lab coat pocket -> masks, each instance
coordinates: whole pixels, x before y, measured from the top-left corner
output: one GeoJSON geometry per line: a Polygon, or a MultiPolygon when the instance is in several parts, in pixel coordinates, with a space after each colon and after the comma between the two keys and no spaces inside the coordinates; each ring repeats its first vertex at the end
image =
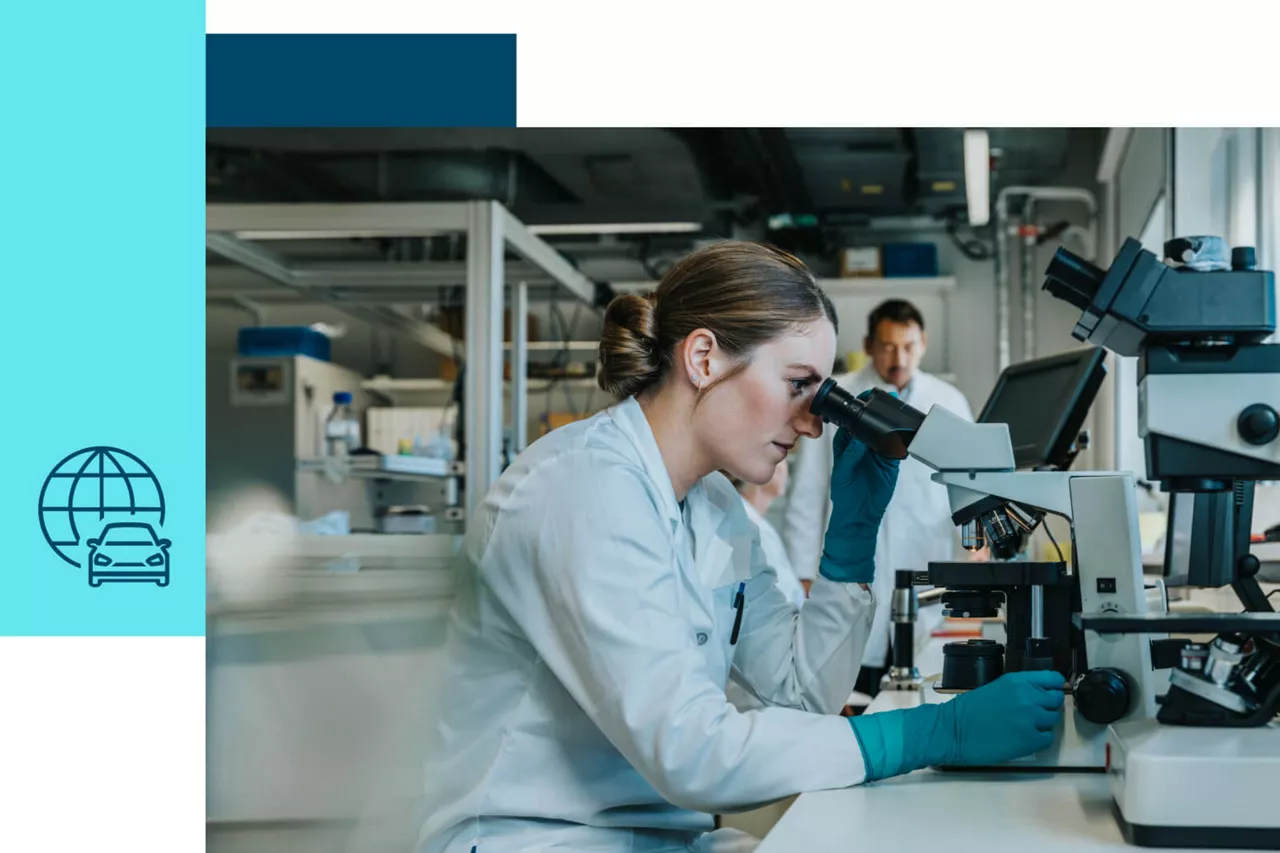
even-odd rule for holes
{"type": "Polygon", "coordinates": [[[726,684],[739,640],[744,629],[745,609],[745,582],[725,584],[713,591],[714,608],[716,627],[717,648],[722,656],[723,671],[717,671],[718,676],[722,675],[726,684]]]}

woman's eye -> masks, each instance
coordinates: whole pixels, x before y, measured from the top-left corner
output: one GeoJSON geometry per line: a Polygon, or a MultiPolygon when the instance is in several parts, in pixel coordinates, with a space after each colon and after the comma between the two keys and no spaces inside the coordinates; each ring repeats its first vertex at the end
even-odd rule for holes
{"type": "Polygon", "coordinates": [[[807,379],[794,379],[790,381],[793,396],[798,396],[803,394],[809,383],[807,379]]]}

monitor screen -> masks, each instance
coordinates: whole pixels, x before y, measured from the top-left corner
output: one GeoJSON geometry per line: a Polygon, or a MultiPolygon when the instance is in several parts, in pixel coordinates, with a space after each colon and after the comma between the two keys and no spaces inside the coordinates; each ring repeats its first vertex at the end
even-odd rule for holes
{"type": "Polygon", "coordinates": [[[1004,423],[1008,425],[1016,465],[1020,468],[1052,467],[1064,468],[1070,465],[1071,449],[1106,372],[1103,362],[1106,353],[1100,348],[1090,348],[1013,365],[1002,373],[978,420],[984,423],[1004,423]]]}

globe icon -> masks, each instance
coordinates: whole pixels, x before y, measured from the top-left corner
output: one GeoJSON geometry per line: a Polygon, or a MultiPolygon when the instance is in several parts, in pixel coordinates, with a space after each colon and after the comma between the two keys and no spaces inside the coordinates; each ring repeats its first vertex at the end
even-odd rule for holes
{"type": "Polygon", "coordinates": [[[99,446],[81,450],[66,457],[58,463],[46,479],[39,498],[39,515],[41,527],[48,544],[62,560],[78,568],[82,566],[81,544],[99,534],[106,525],[123,520],[146,523],[155,527],[164,523],[165,503],[160,484],[148,466],[136,456],[118,448],[99,446]]]}

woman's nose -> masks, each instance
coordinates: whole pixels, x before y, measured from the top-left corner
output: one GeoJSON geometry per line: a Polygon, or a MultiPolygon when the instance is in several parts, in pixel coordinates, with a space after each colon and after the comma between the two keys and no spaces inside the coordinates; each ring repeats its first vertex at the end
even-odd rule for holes
{"type": "Polygon", "coordinates": [[[797,419],[795,424],[795,428],[798,433],[807,437],[816,438],[822,436],[823,424],[819,416],[811,414],[806,406],[797,419]]]}

